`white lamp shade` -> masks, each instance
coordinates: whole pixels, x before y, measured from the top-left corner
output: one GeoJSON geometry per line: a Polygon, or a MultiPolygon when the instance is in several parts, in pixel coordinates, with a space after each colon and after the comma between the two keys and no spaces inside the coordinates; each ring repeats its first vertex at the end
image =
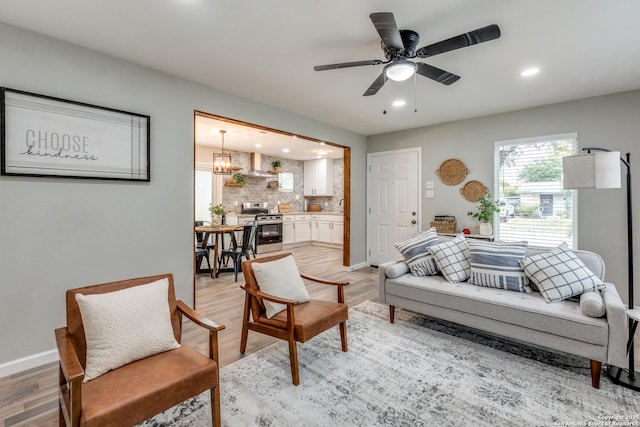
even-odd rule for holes
{"type": "Polygon", "coordinates": [[[404,81],[413,76],[415,72],[417,67],[415,63],[409,61],[403,62],[395,63],[388,65],[385,69],[385,73],[388,78],[395,81],[404,81]]]}
{"type": "Polygon", "coordinates": [[[608,189],[621,187],[620,160],[620,152],[597,152],[590,154],[569,156],[563,157],[563,189],[608,189]]]}

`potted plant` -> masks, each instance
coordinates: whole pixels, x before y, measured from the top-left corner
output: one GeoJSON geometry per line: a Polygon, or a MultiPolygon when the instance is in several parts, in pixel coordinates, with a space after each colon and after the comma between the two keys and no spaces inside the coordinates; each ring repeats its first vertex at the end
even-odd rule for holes
{"type": "Polygon", "coordinates": [[[491,194],[487,192],[480,200],[475,212],[473,211],[468,211],[468,215],[479,220],[480,221],[479,234],[484,235],[492,235],[493,233],[490,221],[492,221],[494,213],[500,212],[498,202],[493,200],[491,194]]]}
{"type": "Polygon", "coordinates": [[[225,215],[225,211],[223,206],[220,204],[216,205],[210,204],[210,205],[209,209],[212,221],[211,222],[215,225],[219,225],[224,222],[223,220],[225,215]]]}
{"type": "Polygon", "coordinates": [[[232,179],[235,184],[245,185],[245,179],[244,174],[240,173],[237,173],[232,176],[232,179]]]}
{"type": "Polygon", "coordinates": [[[279,160],[274,160],[272,163],[272,164],[274,171],[274,172],[279,173],[281,172],[281,161],[279,160]]]}

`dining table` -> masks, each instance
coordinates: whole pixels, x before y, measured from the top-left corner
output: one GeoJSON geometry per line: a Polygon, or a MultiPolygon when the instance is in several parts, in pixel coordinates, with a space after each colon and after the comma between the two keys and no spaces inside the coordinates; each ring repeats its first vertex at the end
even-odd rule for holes
{"type": "MultiPolygon", "coordinates": [[[[213,260],[213,269],[212,276],[217,278],[218,270],[218,266],[219,248],[223,245],[224,239],[221,237],[225,234],[229,234],[231,239],[231,244],[234,248],[237,245],[235,232],[244,230],[244,226],[240,225],[203,225],[194,227],[195,233],[203,233],[203,237],[201,245],[201,248],[206,249],[210,238],[213,234],[213,241],[214,245],[213,250],[214,255],[213,260]]],[[[205,270],[200,269],[200,265],[196,265],[196,272],[204,272],[205,270]]],[[[200,260],[201,265],[202,260],[200,260]]]]}

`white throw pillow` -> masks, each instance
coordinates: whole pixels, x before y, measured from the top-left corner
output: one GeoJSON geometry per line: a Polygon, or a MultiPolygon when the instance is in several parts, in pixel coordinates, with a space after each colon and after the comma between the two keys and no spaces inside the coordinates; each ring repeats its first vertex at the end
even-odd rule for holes
{"type": "Polygon", "coordinates": [[[590,317],[598,318],[604,316],[606,312],[606,309],[602,295],[599,291],[588,291],[590,292],[585,292],[580,295],[580,306],[583,313],[584,314],[590,317]]]}
{"type": "Polygon", "coordinates": [[[87,356],[84,383],[110,371],[137,360],[180,347],[175,338],[172,327],[168,299],[168,279],[164,278],[155,282],[108,293],[84,295],[77,293],[75,297],[79,307],[84,327],[87,346],[87,356]]]}
{"type": "MultiPolygon", "coordinates": [[[[308,302],[310,298],[292,255],[273,261],[261,263],[257,262],[253,263],[252,266],[260,290],[273,296],[303,302],[308,302]]],[[[286,309],[286,305],[263,300],[266,309],[267,317],[271,318],[280,312],[286,309]]]]}
{"type": "Polygon", "coordinates": [[[462,282],[467,280],[471,272],[471,268],[469,260],[470,255],[468,246],[466,240],[463,235],[459,235],[452,240],[428,247],[429,252],[435,257],[438,267],[447,281],[452,282],[462,282]]]}
{"type": "Polygon", "coordinates": [[[604,283],[588,269],[582,261],[571,251],[565,243],[545,253],[535,255],[524,259],[521,264],[528,278],[536,285],[546,302],[560,301],[590,291],[601,289],[605,287],[604,283]]]}

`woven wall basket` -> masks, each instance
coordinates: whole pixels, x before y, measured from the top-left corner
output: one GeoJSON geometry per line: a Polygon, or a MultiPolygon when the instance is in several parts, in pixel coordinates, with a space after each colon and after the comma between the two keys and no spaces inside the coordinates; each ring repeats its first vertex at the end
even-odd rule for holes
{"type": "Polygon", "coordinates": [[[471,180],[464,185],[460,190],[460,192],[466,200],[472,202],[476,202],[480,200],[489,190],[484,184],[479,181],[475,180],[471,180]]]}
{"type": "Polygon", "coordinates": [[[440,166],[436,173],[440,178],[443,183],[447,185],[454,185],[458,184],[463,181],[469,172],[464,163],[457,159],[448,159],[443,162],[440,166]]]}

